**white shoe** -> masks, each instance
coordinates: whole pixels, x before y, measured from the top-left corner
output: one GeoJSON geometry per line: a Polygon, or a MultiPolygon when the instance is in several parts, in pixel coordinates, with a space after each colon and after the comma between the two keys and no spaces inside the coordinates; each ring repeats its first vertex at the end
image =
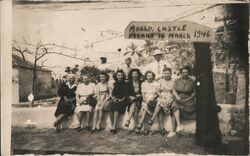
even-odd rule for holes
{"type": "Polygon", "coordinates": [[[183,130],[183,126],[181,125],[179,126],[177,126],[176,131],[177,132],[179,132],[183,130]]]}
{"type": "Polygon", "coordinates": [[[169,132],[169,134],[167,136],[168,138],[173,137],[177,134],[174,132],[169,132]]]}

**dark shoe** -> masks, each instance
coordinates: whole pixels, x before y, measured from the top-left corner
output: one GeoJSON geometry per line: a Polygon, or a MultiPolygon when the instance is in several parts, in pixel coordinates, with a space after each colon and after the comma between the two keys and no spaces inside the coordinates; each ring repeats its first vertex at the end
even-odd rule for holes
{"type": "Polygon", "coordinates": [[[150,133],[148,129],[145,129],[143,134],[146,136],[147,135],[150,133]]]}
{"type": "Polygon", "coordinates": [[[153,124],[153,120],[151,118],[148,122],[148,124],[152,126],[153,124]]]}
{"type": "Polygon", "coordinates": [[[86,126],[86,129],[87,131],[91,131],[91,127],[90,126],[86,126]]]}
{"type": "Polygon", "coordinates": [[[102,130],[100,129],[95,129],[96,132],[100,132],[102,130]]]}
{"type": "Polygon", "coordinates": [[[58,123],[59,122],[54,122],[53,126],[56,127],[57,127],[58,123]]]}
{"type": "Polygon", "coordinates": [[[112,129],[110,129],[110,131],[112,134],[114,130],[112,129]]]}
{"type": "Polygon", "coordinates": [[[113,131],[113,134],[116,134],[117,132],[117,130],[115,128],[113,131]]]}
{"type": "Polygon", "coordinates": [[[125,122],[125,127],[129,127],[130,121],[128,119],[126,123],[125,122]]]}
{"type": "Polygon", "coordinates": [[[61,128],[60,125],[57,125],[56,128],[56,132],[59,133],[61,132],[61,128]]]}
{"type": "Polygon", "coordinates": [[[96,130],[94,129],[93,128],[90,132],[93,134],[96,130]]]}
{"type": "Polygon", "coordinates": [[[80,127],[78,127],[76,128],[77,132],[83,131],[82,130],[82,128],[80,127]]]}
{"type": "Polygon", "coordinates": [[[160,132],[163,137],[166,133],[166,130],[163,128],[160,132]]]}
{"type": "Polygon", "coordinates": [[[135,133],[138,134],[139,134],[142,127],[142,125],[138,125],[135,130],[135,133]]]}

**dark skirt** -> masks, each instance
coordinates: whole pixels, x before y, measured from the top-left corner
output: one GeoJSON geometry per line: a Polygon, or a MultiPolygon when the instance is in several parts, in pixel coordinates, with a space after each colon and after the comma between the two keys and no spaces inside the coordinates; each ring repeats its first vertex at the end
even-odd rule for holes
{"type": "Polygon", "coordinates": [[[178,109],[180,110],[180,115],[183,119],[192,120],[196,118],[196,114],[195,99],[193,99],[195,98],[191,99],[188,101],[184,103],[180,102],[175,99],[174,99],[173,103],[174,107],[174,111],[178,109]]]}
{"type": "Polygon", "coordinates": [[[124,114],[126,110],[126,108],[129,103],[129,101],[127,100],[125,100],[121,102],[112,102],[111,105],[111,109],[110,107],[111,112],[115,112],[116,111],[120,113],[120,114],[124,114]]]}
{"type": "Polygon", "coordinates": [[[55,112],[55,115],[56,117],[62,114],[63,114],[67,117],[71,116],[74,112],[75,107],[74,105],[70,106],[71,105],[66,105],[64,104],[64,100],[60,99],[59,104],[58,102],[57,108],[55,112]]]}
{"type": "Polygon", "coordinates": [[[127,105],[128,109],[128,111],[129,111],[132,104],[135,103],[136,103],[136,107],[137,107],[139,111],[141,109],[142,97],[138,98],[137,99],[133,101],[129,101],[127,105]]]}

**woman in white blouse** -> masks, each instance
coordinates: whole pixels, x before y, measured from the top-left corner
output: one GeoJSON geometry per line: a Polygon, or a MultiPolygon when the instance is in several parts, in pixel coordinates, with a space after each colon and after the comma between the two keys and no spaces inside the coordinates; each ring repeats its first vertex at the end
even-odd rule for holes
{"type": "Polygon", "coordinates": [[[110,104],[107,104],[110,102],[111,98],[111,94],[112,90],[108,82],[109,78],[108,74],[104,72],[101,72],[99,75],[99,82],[96,86],[95,91],[97,99],[97,104],[94,111],[93,126],[91,132],[99,132],[100,130],[100,126],[102,119],[103,115],[103,111],[109,111],[104,107],[110,104]]]}
{"type": "Polygon", "coordinates": [[[84,83],[79,84],[76,91],[76,96],[77,106],[75,110],[75,111],[78,115],[79,127],[78,126],[77,130],[80,131],[84,128],[83,127],[82,123],[84,112],[86,115],[87,124],[86,129],[89,130],[90,130],[90,115],[92,111],[95,101],[94,96],[93,98],[94,94],[95,85],[94,83],[90,83],[89,77],[87,75],[83,75],[82,78],[82,82],[84,83]]]}
{"type": "Polygon", "coordinates": [[[148,124],[149,117],[153,115],[157,102],[157,93],[159,86],[159,84],[154,80],[155,78],[155,74],[151,71],[147,71],[145,74],[146,81],[142,83],[142,85],[141,90],[143,99],[141,109],[141,117],[138,125],[135,131],[137,133],[139,133],[142,127],[142,126],[144,122],[144,135],[149,135],[148,124]]]}

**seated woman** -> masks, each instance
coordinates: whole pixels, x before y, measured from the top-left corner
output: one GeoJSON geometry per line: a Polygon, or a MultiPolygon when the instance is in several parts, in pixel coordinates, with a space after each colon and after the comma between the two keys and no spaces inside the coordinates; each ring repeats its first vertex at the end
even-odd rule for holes
{"type": "Polygon", "coordinates": [[[110,132],[114,134],[117,132],[116,128],[119,115],[122,114],[124,114],[126,110],[126,106],[127,106],[129,102],[130,88],[129,83],[125,82],[125,75],[123,71],[124,70],[117,70],[117,71],[114,75],[115,82],[113,87],[112,94],[112,99],[110,116],[111,124],[111,128],[110,132]]]}
{"type": "Polygon", "coordinates": [[[152,125],[156,117],[158,116],[160,129],[161,129],[161,134],[164,135],[165,133],[165,131],[163,123],[163,114],[161,111],[162,109],[165,114],[166,115],[170,115],[172,104],[173,99],[173,95],[172,93],[174,81],[171,78],[172,71],[171,68],[165,68],[163,71],[163,78],[158,81],[159,85],[159,89],[157,93],[158,94],[158,98],[157,100],[158,102],[156,108],[152,117],[149,121],[149,124],[152,125]]]}
{"type": "Polygon", "coordinates": [[[177,132],[182,130],[183,128],[180,121],[180,114],[183,118],[188,119],[195,119],[195,94],[196,96],[195,89],[195,81],[191,78],[189,76],[189,69],[188,67],[184,67],[180,69],[180,71],[181,77],[176,79],[174,82],[173,92],[174,98],[173,104],[175,109],[174,117],[175,117],[177,124],[177,132]]]}
{"type": "Polygon", "coordinates": [[[129,127],[130,121],[132,116],[136,126],[136,124],[138,116],[138,111],[140,110],[142,99],[141,93],[142,75],[139,69],[134,68],[133,70],[132,68],[128,75],[128,83],[129,81],[131,91],[130,92],[131,94],[129,98],[130,102],[128,106],[129,117],[128,118],[125,124],[126,127],[129,127]]]}
{"type": "Polygon", "coordinates": [[[90,113],[91,113],[93,108],[95,104],[94,93],[95,85],[94,83],[90,83],[89,77],[87,75],[83,75],[82,78],[82,82],[84,83],[80,83],[77,88],[76,93],[77,106],[75,110],[75,111],[78,115],[79,126],[76,130],[80,132],[83,128],[82,123],[84,113],[86,113],[87,126],[86,127],[87,130],[90,130],[90,113]]]}
{"type": "Polygon", "coordinates": [[[91,131],[92,133],[96,131],[97,132],[101,131],[100,130],[100,125],[102,120],[104,108],[106,104],[107,105],[110,102],[111,98],[111,94],[112,90],[108,83],[109,77],[107,73],[103,72],[102,71],[99,75],[99,83],[96,85],[95,92],[97,99],[97,104],[94,111],[93,124],[92,131],[91,131]]]}
{"type": "Polygon", "coordinates": [[[135,131],[137,133],[139,133],[142,127],[142,126],[144,122],[144,135],[148,135],[149,134],[148,125],[148,121],[149,115],[152,116],[157,103],[157,91],[159,87],[158,83],[155,80],[154,82],[155,74],[151,71],[147,71],[145,74],[146,81],[142,83],[142,89],[141,89],[143,101],[142,100],[141,116],[139,123],[135,131]]]}
{"type": "Polygon", "coordinates": [[[62,83],[58,90],[58,95],[60,98],[57,108],[55,112],[56,120],[54,123],[55,128],[56,126],[56,131],[59,132],[61,131],[61,125],[62,121],[72,115],[74,111],[76,104],[76,98],[75,92],[77,87],[75,83],[75,75],[71,74],[69,74],[67,78],[68,78],[67,82],[66,83],[62,83]]]}

